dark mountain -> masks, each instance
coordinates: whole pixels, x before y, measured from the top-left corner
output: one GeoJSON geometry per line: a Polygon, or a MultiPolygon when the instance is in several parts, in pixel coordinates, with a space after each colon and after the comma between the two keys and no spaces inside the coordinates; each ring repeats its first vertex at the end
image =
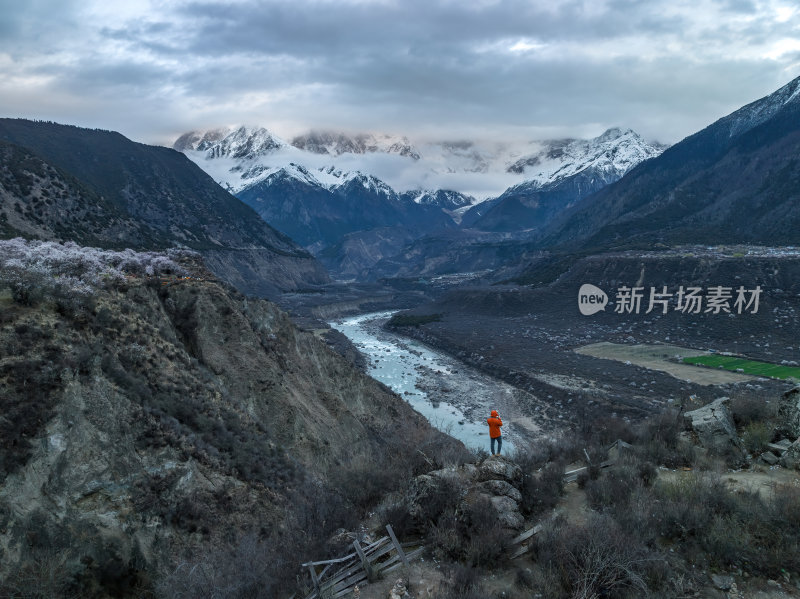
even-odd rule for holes
{"type": "Polygon", "coordinates": [[[179,245],[201,252],[211,270],[246,293],[263,294],[328,282],[328,276],[313,257],[287,237],[270,227],[248,207],[218,186],[210,177],[182,154],[170,149],[135,143],[114,132],[86,129],[58,124],[14,119],[0,119],[0,141],[4,142],[4,199],[6,235],[20,234],[49,239],[78,239],[105,247],[131,247],[139,249],[155,249],[179,245]]]}
{"type": "Polygon", "coordinates": [[[346,234],[336,243],[323,249],[317,256],[320,261],[330,272],[335,273],[340,277],[362,279],[366,270],[382,260],[395,255],[402,248],[416,240],[416,235],[405,227],[395,226],[393,227],[380,227],[346,234]]]}
{"type": "Polygon", "coordinates": [[[516,264],[529,261],[541,253],[533,242],[509,238],[505,235],[468,230],[451,230],[421,237],[411,242],[393,255],[388,255],[378,262],[365,273],[366,278],[373,280],[389,277],[414,278],[460,273],[470,273],[501,268],[507,264],[516,264]]]}
{"type": "Polygon", "coordinates": [[[133,218],[118,207],[64,171],[47,163],[23,148],[0,140],[0,235],[4,238],[19,237],[64,240],[72,240],[84,245],[120,248],[135,246],[163,246],[167,244],[166,236],[143,222],[133,218]]]}
{"type": "Polygon", "coordinates": [[[800,239],[800,99],[800,81],[799,77],[769,96],[748,105],[671,147],[660,156],[639,165],[619,181],[586,198],[558,219],[548,231],[543,243],[549,246],[580,247],[593,249],[643,245],[685,243],[717,244],[721,243],[796,244],[800,239]]]}
{"type": "MultiPolygon", "coordinates": [[[[380,241],[382,245],[389,239],[400,241],[408,238],[408,231],[413,231],[416,237],[431,231],[456,227],[453,219],[438,206],[421,204],[403,198],[387,185],[374,177],[357,173],[344,177],[341,182],[330,186],[323,185],[304,166],[292,165],[272,174],[262,181],[238,193],[239,198],[254,209],[266,221],[319,255],[324,253],[330,264],[350,262],[346,255],[336,257],[336,251],[325,250],[332,246],[347,247],[342,243],[347,235],[378,229],[385,229],[380,241]],[[397,232],[389,234],[388,228],[398,228],[397,232]]],[[[387,248],[374,251],[368,248],[362,255],[386,256],[387,248]]],[[[372,236],[361,237],[361,243],[367,243],[372,236]]],[[[395,252],[403,246],[397,245],[395,252]]]]}
{"type": "Polygon", "coordinates": [[[542,184],[535,181],[525,182],[510,188],[495,200],[478,218],[473,220],[471,214],[468,226],[485,231],[505,232],[542,229],[565,210],[584,198],[613,182],[616,178],[609,180],[603,171],[593,168],[587,168],[581,172],[553,182],[542,184]]]}
{"type": "Polygon", "coordinates": [[[540,152],[520,159],[509,168],[509,172],[526,172],[534,177],[508,189],[489,206],[465,216],[466,225],[485,231],[505,232],[541,229],[566,209],[580,200],[622,177],[635,166],[660,154],[666,146],[655,142],[647,142],[634,131],[612,128],[595,138],[588,140],[554,140],[545,143],[540,152]]]}

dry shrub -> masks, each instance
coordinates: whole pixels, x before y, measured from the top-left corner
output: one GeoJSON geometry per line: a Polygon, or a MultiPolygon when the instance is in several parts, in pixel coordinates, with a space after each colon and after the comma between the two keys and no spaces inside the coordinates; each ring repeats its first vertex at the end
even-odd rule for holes
{"type": "Polygon", "coordinates": [[[624,598],[640,597],[650,593],[648,582],[650,571],[659,558],[640,543],[637,538],[624,532],[610,515],[596,514],[590,516],[585,525],[568,524],[563,520],[557,520],[540,533],[536,546],[540,565],[545,573],[550,571],[548,597],[595,597],[624,598]]]}

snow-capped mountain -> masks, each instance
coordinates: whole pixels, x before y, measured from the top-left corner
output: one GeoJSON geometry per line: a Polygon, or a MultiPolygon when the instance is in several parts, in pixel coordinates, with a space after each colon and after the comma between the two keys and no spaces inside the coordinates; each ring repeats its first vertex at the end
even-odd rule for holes
{"type": "Polygon", "coordinates": [[[727,132],[728,138],[731,139],[769,120],[788,105],[800,103],[800,78],[796,78],[789,83],[767,96],[748,104],[716,122],[715,126],[727,132]]]}
{"type": "Polygon", "coordinates": [[[646,243],[698,243],[710,245],[736,243],[796,245],[800,223],[800,194],[797,183],[800,173],[797,157],[800,150],[800,81],[800,76],[771,94],[733,112],[671,147],[661,155],[633,170],[616,185],[607,186],[560,217],[541,236],[543,243],[563,246],[607,248],[646,243]]]}
{"type": "Polygon", "coordinates": [[[542,185],[560,180],[587,169],[592,169],[601,174],[610,182],[618,179],[632,168],[644,160],[657,156],[666,149],[665,145],[647,142],[633,130],[627,129],[612,128],[595,138],[587,140],[577,139],[568,139],[544,141],[537,150],[519,159],[509,166],[508,171],[525,175],[526,181],[542,185]]]}
{"type": "Polygon", "coordinates": [[[241,126],[236,128],[218,129],[188,132],[177,139],[173,146],[176,150],[184,152],[192,151],[205,153],[206,158],[216,158],[251,159],[268,154],[288,146],[286,142],[263,127],[249,127],[241,126]]]}
{"type": "Polygon", "coordinates": [[[419,160],[420,156],[407,138],[388,135],[360,134],[351,136],[343,133],[313,131],[306,134],[294,137],[290,144],[296,148],[316,154],[335,156],[348,153],[353,154],[381,153],[390,154],[395,154],[415,160],[419,160]]]}
{"type": "Polygon", "coordinates": [[[567,139],[508,144],[470,141],[435,141],[413,142],[405,137],[385,135],[314,132],[296,137],[289,143],[263,127],[236,127],[191,132],[181,136],[172,147],[185,153],[224,187],[234,193],[244,190],[290,164],[301,165],[322,183],[333,184],[347,172],[364,173],[378,178],[399,193],[428,191],[435,196],[439,190],[448,190],[475,198],[474,203],[498,196],[509,187],[530,181],[544,184],[562,179],[590,167],[606,174],[605,179],[615,180],[641,161],[659,154],[665,146],[647,142],[631,130],[611,129],[591,140],[567,139]]]}
{"type": "Polygon", "coordinates": [[[536,152],[521,158],[507,168],[511,171],[525,174],[526,180],[510,187],[497,198],[471,208],[464,214],[462,225],[486,231],[507,232],[540,229],[565,210],[605,186],[618,180],[637,164],[662,153],[666,146],[649,143],[633,131],[614,128],[591,140],[569,139],[543,142],[536,152]]]}
{"type": "Polygon", "coordinates": [[[459,226],[499,232],[525,230],[539,227],[577,200],[615,180],[643,160],[662,152],[663,146],[648,143],[631,130],[612,129],[591,140],[567,139],[514,144],[461,141],[412,143],[405,137],[312,132],[287,142],[263,127],[239,127],[190,132],[180,137],[174,145],[240,199],[255,209],[262,218],[318,256],[325,256],[326,265],[338,274],[350,276],[422,235],[452,229],[459,226]],[[480,203],[490,197],[493,191],[495,199],[485,204],[480,203]],[[480,194],[468,193],[477,188],[480,194]]]}

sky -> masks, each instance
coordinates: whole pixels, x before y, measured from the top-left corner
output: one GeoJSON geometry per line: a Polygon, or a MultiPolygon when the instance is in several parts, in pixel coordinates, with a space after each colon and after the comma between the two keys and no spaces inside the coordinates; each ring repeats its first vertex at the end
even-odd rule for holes
{"type": "Polygon", "coordinates": [[[672,144],[745,104],[766,95],[800,75],[800,7],[795,0],[240,0],[230,1],[160,0],[0,0],[0,116],[49,120],[118,131],[136,141],[168,145],[184,131],[239,124],[262,125],[284,138],[313,129],[400,134],[424,140],[522,140],[595,136],[612,126],[634,129],[648,139],[672,144]]]}

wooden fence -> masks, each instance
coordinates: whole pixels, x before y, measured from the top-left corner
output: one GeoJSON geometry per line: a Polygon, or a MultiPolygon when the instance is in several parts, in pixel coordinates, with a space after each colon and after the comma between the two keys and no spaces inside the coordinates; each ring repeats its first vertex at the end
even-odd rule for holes
{"type": "MultiPolygon", "coordinates": [[[[387,535],[370,544],[362,547],[357,540],[353,542],[354,552],[337,559],[304,563],[303,567],[308,568],[314,589],[305,599],[336,599],[347,596],[360,583],[373,581],[381,574],[385,574],[405,565],[422,554],[424,547],[414,543],[401,544],[396,537],[391,525],[386,525],[387,535]]],[[[525,531],[513,539],[510,545],[511,559],[516,559],[529,551],[531,538],[542,530],[542,525],[538,524],[525,531]]],[[[564,473],[564,483],[575,481],[579,475],[592,464],[585,450],[588,465],[564,473]]],[[[618,452],[630,449],[630,445],[618,439],[608,450],[616,448],[618,452]]],[[[616,456],[599,464],[599,468],[606,468],[616,463],[616,456]]]]}
{"type": "Polygon", "coordinates": [[[381,574],[387,573],[409,563],[422,554],[424,548],[413,543],[400,544],[390,525],[386,525],[387,535],[370,544],[363,547],[357,540],[353,542],[354,552],[337,559],[305,563],[301,565],[309,569],[314,589],[305,599],[334,599],[346,596],[358,584],[374,580],[381,574]]]}

